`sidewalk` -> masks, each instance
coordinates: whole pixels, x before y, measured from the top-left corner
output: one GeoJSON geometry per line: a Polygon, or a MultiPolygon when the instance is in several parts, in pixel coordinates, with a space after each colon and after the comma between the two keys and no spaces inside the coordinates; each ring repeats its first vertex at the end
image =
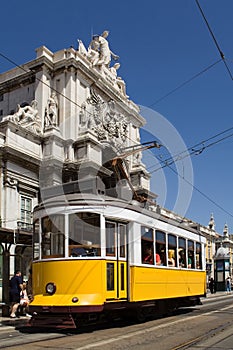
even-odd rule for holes
{"type": "Polygon", "coordinates": [[[13,317],[13,319],[9,317],[2,316],[2,306],[3,308],[5,304],[3,303],[1,303],[0,308],[0,331],[2,330],[9,329],[13,327],[15,328],[20,327],[27,325],[27,324],[30,319],[30,317],[25,316],[21,316],[14,319],[13,317]]]}
{"type": "Polygon", "coordinates": [[[3,330],[5,330],[13,327],[14,328],[25,326],[26,326],[30,318],[26,316],[21,316],[18,318],[13,319],[9,317],[2,317],[0,312],[0,331],[3,330]]]}
{"type": "Polygon", "coordinates": [[[232,295],[233,297],[233,291],[230,293],[225,292],[227,291],[219,291],[221,292],[216,292],[212,294],[209,292],[207,292],[207,294],[206,298],[200,298],[204,300],[205,300],[209,298],[214,298],[224,296],[228,296],[232,295]]]}

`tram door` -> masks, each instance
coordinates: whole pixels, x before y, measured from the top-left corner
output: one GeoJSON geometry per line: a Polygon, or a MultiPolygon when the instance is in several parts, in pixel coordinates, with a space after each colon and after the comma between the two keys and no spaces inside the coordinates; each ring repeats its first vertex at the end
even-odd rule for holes
{"type": "Polygon", "coordinates": [[[116,222],[106,221],[106,300],[123,299],[127,299],[127,264],[126,260],[127,254],[126,234],[127,230],[126,224],[118,223],[116,222]]]}

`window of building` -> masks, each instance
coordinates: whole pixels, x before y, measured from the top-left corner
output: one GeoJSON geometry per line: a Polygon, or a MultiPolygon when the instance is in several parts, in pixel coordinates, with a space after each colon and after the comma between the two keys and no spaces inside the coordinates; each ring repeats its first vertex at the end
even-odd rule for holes
{"type": "Polygon", "coordinates": [[[4,94],[0,94],[0,102],[4,100],[4,94]]]}
{"type": "Polygon", "coordinates": [[[22,230],[31,230],[32,228],[32,198],[24,196],[21,196],[21,200],[20,215],[20,225],[22,230]]]}

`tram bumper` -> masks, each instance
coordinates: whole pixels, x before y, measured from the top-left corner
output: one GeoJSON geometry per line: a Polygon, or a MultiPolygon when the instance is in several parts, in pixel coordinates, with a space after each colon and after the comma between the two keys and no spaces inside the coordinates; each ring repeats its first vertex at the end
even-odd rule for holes
{"type": "Polygon", "coordinates": [[[28,326],[41,328],[45,327],[47,328],[51,328],[68,329],[66,328],[72,329],[77,328],[73,318],[71,314],[43,314],[36,314],[35,312],[31,318],[28,323],[28,326]]]}
{"type": "Polygon", "coordinates": [[[31,319],[29,321],[28,326],[41,328],[45,327],[46,328],[57,328],[62,329],[73,328],[77,328],[77,319],[82,315],[87,315],[87,319],[91,315],[102,312],[103,310],[103,305],[97,306],[91,305],[93,306],[80,306],[76,307],[72,306],[30,306],[29,310],[32,315],[31,319]]]}

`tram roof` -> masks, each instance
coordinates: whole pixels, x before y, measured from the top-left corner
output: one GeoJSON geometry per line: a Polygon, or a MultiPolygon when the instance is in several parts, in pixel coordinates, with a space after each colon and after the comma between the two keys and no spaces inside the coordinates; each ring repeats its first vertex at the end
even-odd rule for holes
{"type": "Polygon", "coordinates": [[[70,193],[68,194],[58,195],[44,200],[38,205],[33,209],[35,213],[41,210],[48,209],[63,207],[88,206],[93,206],[97,207],[106,206],[106,205],[125,209],[126,210],[130,210],[150,216],[150,217],[175,226],[195,233],[204,236],[200,231],[200,225],[195,223],[186,221],[182,221],[177,214],[177,219],[174,214],[172,218],[165,215],[156,204],[152,205],[147,203],[141,203],[134,200],[130,201],[126,201],[122,199],[108,196],[90,193],[70,193]]]}

